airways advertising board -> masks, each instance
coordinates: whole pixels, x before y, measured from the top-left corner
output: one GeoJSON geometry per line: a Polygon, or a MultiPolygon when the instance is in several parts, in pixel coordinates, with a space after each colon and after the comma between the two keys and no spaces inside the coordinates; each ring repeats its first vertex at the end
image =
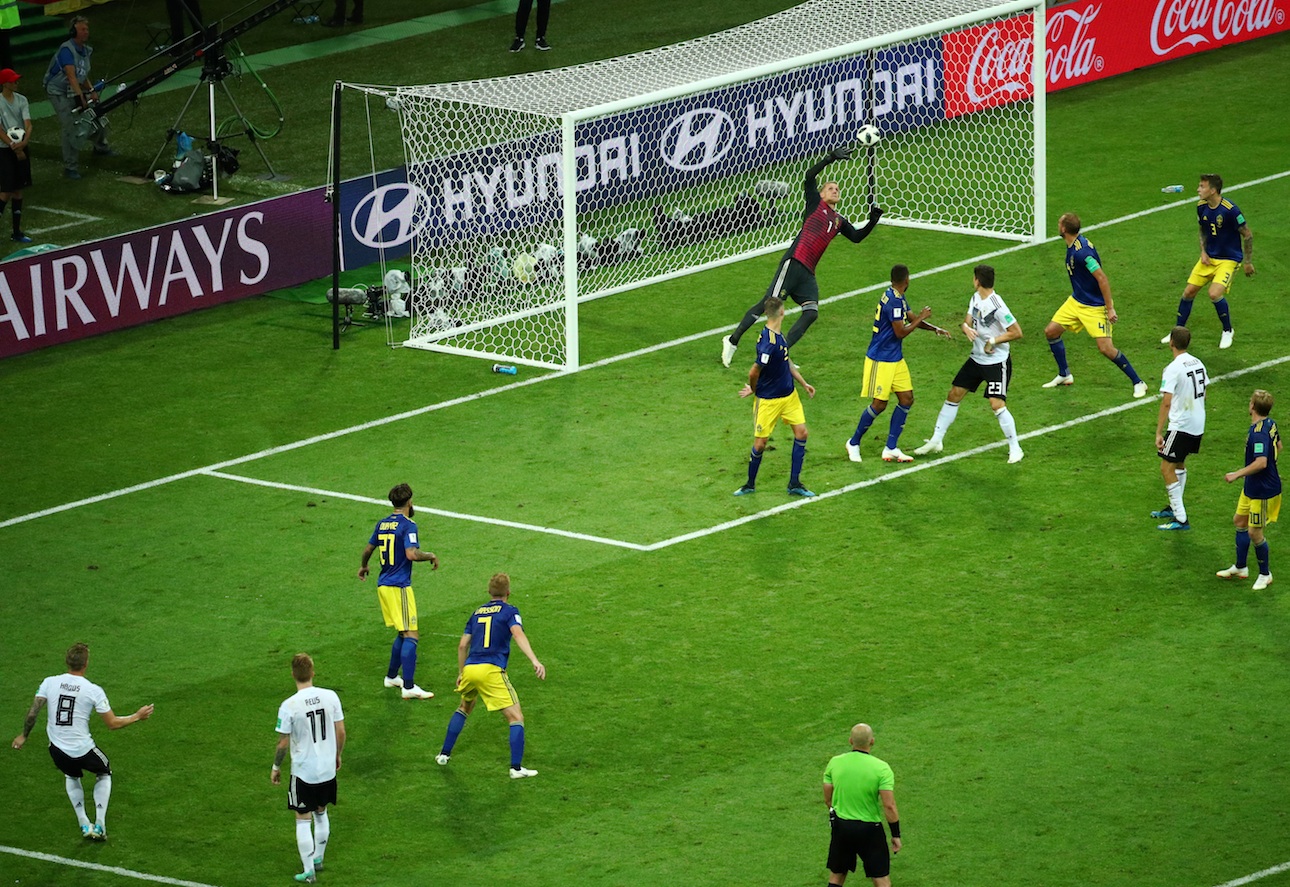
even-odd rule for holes
{"type": "Polygon", "coordinates": [[[331,211],[320,188],[195,218],[0,264],[0,357],[6,357],[215,305],[316,279],[331,273],[331,211]],[[301,244],[317,244],[316,249],[302,249],[301,244]]]}

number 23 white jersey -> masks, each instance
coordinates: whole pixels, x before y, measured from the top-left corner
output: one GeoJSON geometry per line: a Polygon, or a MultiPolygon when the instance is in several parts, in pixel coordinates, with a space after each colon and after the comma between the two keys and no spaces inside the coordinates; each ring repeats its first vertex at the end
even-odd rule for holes
{"type": "Polygon", "coordinates": [[[295,777],[312,784],[325,783],[336,776],[336,747],[335,724],[343,720],[344,716],[338,695],[333,690],[317,687],[309,687],[299,691],[283,702],[279,709],[276,731],[290,736],[291,773],[295,777]]]}
{"type": "Polygon", "coordinates": [[[1181,353],[1164,369],[1160,392],[1172,394],[1167,430],[1184,432],[1196,436],[1204,435],[1206,414],[1205,407],[1205,396],[1208,380],[1206,368],[1200,360],[1189,353],[1181,353]]]}

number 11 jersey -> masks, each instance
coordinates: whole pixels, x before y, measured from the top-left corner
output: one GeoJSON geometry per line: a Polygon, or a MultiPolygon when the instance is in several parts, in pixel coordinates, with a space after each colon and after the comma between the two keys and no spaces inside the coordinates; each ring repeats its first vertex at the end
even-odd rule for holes
{"type": "Polygon", "coordinates": [[[290,736],[291,775],[309,784],[322,784],[336,777],[336,748],[335,723],[343,721],[344,717],[339,698],[333,690],[317,687],[306,687],[283,702],[279,709],[276,731],[290,736]]]}

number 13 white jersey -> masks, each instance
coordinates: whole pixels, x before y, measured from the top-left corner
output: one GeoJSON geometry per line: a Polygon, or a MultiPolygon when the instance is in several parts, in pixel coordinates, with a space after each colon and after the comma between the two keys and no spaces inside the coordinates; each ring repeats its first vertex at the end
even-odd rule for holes
{"type": "Polygon", "coordinates": [[[279,709],[276,731],[290,736],[291,775],[311,784],[328,782],[336,776],[336,747],[335,724],[343,720],[344,716],[338,696],[333,690],[317,687],[309,687],[299,691],[283,702],[279,709]]]}
{"type": "Polygon", "coordinates": [[[1184,432],[1196,436],[1204,434],[1206,417],[1205,396],[1208,380],[1206,368],[1200,360],[1189,353],[1181,353],[1164,370],[1160,392],[1172,394],[1167,430],[1184,432]]]}

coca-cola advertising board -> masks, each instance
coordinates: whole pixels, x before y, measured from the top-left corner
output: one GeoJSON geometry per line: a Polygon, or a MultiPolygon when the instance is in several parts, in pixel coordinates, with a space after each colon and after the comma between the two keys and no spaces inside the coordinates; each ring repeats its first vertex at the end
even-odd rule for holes
{"type": "MultiPolygon", "coordinates": [[[[1202,52],[1288,30],[1287,0],[1079,0],[1049,9],[1046,14],[1047,92],[1052,92],[1202,52]]],[[[1003,21],[967,28],[943,38],[946,116],[953,117],[1031,97],[1030,72],[1033,55],[1033,18],[1028,14],[1003,21]]]]}
{"type": "Polygon", "coordinates": [[[1287,10],[1290,0],[1136,0],[1132,2],[1081,0],[1048,10],[1046,31],[1049,92],[1287,30],[1287,10]]]}

